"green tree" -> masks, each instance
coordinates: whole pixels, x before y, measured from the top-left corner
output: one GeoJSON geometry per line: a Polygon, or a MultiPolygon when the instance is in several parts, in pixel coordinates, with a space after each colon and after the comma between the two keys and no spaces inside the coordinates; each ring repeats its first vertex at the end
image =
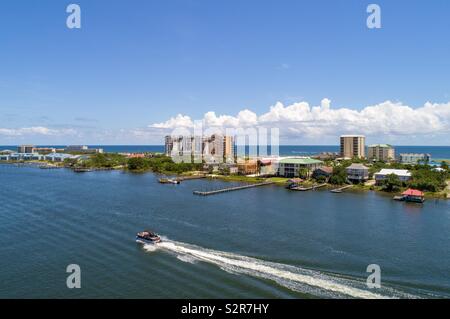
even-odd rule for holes
{"type": "Polygon", "coordinates": [[[299,177],[304,179],[308,178],[309,172],[309,170],[305,167],[301,167],[298,169],[298,173],[299,177]]]}
{"type": "Polygon", "coordinates": [[[398,191],[402,185],[402,183],[398,176],[394,174],[390,174],[383,180],[382,185],[382,189],[389,192],[398,191]]]}
{"type": "Polygon", "coordinates": [[[338,165],[333,167],[333,172],[329,180],[330,183],[336,185],[341,185],[346,183],[347,181],[347,173],[345,167],[342,165],[338,165]]]}
{"type": "Polygon", "coordinates": [[[129,170],[135,171],[139,171],[144,170],[149,168],[149,164],[147,160],[144,158],[130,158],[128,161],[127,165],[129,170]]]}

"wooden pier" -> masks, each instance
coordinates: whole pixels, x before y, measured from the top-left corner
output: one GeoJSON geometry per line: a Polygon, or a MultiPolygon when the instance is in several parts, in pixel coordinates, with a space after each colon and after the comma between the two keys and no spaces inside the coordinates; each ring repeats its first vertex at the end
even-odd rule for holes
{"type": "Polygon", "coordinates": [[[314,185],[310,187],[308,187],[298,186],[289,188],[289,190],[298,191],[304,191],[315,190],[319,188],[321,188],[327,186],[327,183],[325,183],[318,185],[314,185]]]}
{"type": "Polygon", "coordinates": [[[269,185],[274,184],[274,182],[263,182],[261,183],[246,185],[232,187],[221,189],[214,190],[210,191],[194,191],[193,194],[196,195],[205,196],[214,195],[216,194],[228,192],[240,190],[257,187],[269,185]]]}
{"type": "Polygon", "coordinates": [[[175,179],[177,180],[181,182],[181,181],[194,180],[199,179],[203,179],[207,177],[206,175],[195,175],[191,176],[183,176],[175,179]]]}
{"type": "Polygon", "coordinates": [[[343,191],[344,190],[352,187],[354,185],[347,185],[339,188],[333,189],[330,191],[333,193],[342,193],[343,191]]]}

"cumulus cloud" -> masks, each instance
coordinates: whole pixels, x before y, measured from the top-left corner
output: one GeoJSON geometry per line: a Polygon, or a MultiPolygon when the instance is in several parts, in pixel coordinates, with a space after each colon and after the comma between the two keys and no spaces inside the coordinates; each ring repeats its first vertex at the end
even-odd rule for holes
{"type": "Polygon", "coordinates": [[[38,126],[33,127],[15,128],[0,128],[0,135],[13,137],[14,136],[38,135],[50,136],[59,135],[73,135],[77,132],[73,129],[51,129],[46,127],[38,126]]]}
{"type": "MultiPolygon", "coordinates": [[[[415,134],[420,135],[433,134],[450,134],[450,103],[437,104],[429,102],[420,107],[414,108],[399,102],[386,101],[379,104],[364,107],[360,111],[344,107],[333,109],[330,100],[325,97],[318,106],[312,106],[306,102],[300,102],[285,106],[282,102],[278,102],[270,108],[268,112],[258,115],[252,111],[245,108],[236,115],[218,115],[214,112],[207,112],[201,120],[205,127],[233,128],[257,126],[272,128],[279,128],[282,135],[288,136],[292,135],[308,137],[331,136],[348,133],[365,134],[369,136],[383,135],[394,136],[405,136],[415,134]]],[[[151,128],[175,129],[180,127],[189,128],[194,127],[194,122],[189,116],[180,114],[165,122],[150,125],[151,128]]]]}
{"type": "Polygon", "coordinates": [[[151,126],[151,127],[163,129],[171,129],[179,127],[193,127],[193,122],[189,116],[184,116],[180,114],[179,113],[176,117],[172,118],[167,121],[160,123],[156,123],[152,125],[151,126]]]}

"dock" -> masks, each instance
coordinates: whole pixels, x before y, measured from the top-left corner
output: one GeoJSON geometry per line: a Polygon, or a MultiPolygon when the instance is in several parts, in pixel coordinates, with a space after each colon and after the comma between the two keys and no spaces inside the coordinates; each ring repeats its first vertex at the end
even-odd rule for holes
{"type": "Polygon", "coordinates": [[[209,191],[194,191],[193,194],[196,195],[205,196],[214,195],[216,194],[228,192],[241,190],[245,189],[252,188],[269,185],[274,184],[274,182],[261,182],[263,183],[258,183],[254,184],[246,185],[232,187],[220,189],[209,191]]]}
{"type": "Polygon", "coordinates": [[[354,185],[347,185],[339,188],[333,189],[330,191],[333,193],[341,193],[346,189],[350,188],[354,185]]]}
{"type": "Polygon", "coordinates": [[[319,188],[321,188],[327,186],[327,183],[324,183],[319,185],[315,185],[308,187],[298,186],[289,188],[290,190],[297,191],[304,191],[315,190],[319,188]]]}
{"type": "Polygon", "coordinates": [[[206,175],[194,175],[192,176],[185,176],[177,178],[175,179],[179,181],[179,182],[184,181],[190,180],[203,179],[207,177],[206,175]]]}

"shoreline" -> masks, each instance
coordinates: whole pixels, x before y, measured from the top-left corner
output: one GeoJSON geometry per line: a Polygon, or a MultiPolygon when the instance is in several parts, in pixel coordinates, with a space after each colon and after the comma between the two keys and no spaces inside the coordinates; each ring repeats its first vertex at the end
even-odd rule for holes
{"type": "MultiPolygon", "coordinates": [[[[268,181],[273,182],[273,185],[280,187],[285,187],[290,178],[273,176],[274,177],[258,177],[238,175],[205,174],[205,179],[212,181],[216,179],[228,182],[257,183],[268,181]]],[[[150,169],[131,170],[125,167],[114,167],[108,168],[96,167],[98,168],[93,167],[85,173],[100,171],[121,171],[133,174],[143,174],[150,173],[162,176],[171,176],[182,177],[195,176],[194,172],[187,172],[179,174],[175,172],[166,171],[160,172],[156,172],[150,169]]],[[[364,192],[374,192],[386,196],[394,196],[399,194],[406,189],[405,187],[396,192],[387,192],[382,190],[377,186],[371,186],[360,184],[354,184],[344,191],[353,193],[364,192]]],[[[68,169],[75,172],[74,168],[65,166],[61,163],[57,163],[40,161],[28,161],[26,162],[0,162],[0,164],[17,166],[21,165],[36,168],[41,168],[40,166],[48,165],[55,169],[68,169]]],[[[425,192],[425,197],[428,199],[433,199],[450,200],[450,180],[447,181],[448,187],[440,192],[425,192]]],[[[326,183],[325,189],[329,191],[332,189],[342,187],[351,184],[335,185],[326,183]]],[[[311,181],[302,184],[302,186],[310,187],[316,184],[311,181]]]]}

